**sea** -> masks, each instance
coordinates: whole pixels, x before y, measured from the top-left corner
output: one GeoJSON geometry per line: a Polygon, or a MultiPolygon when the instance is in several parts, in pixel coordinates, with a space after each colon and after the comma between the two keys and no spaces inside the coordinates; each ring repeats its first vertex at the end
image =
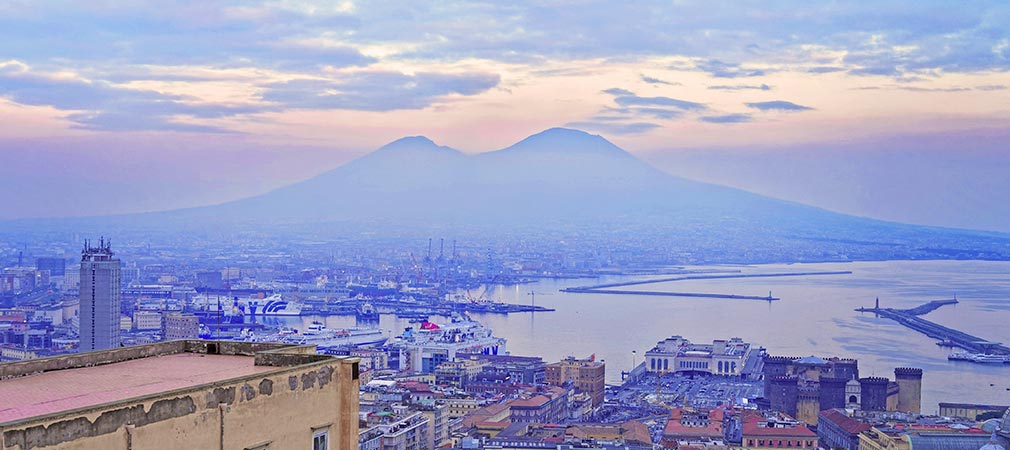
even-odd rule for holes
{"type": "MultiPolygon", "coordinates": [[[[894,367],[915,367],[924,369],[922,396],[924,413],[936,413],[940,402],[1010,405],[1010,365],[992,366],[947,360],[951,350],[937,345],[935,340],[888,319],[854,311],[857,307],[872,307],[878,298],[882,307],[911,308],[929,301],[955,298],[960,302],[929,313],[923,318],[992,341],[1010,343],[1010,262],[970,261],[886,261],[872,262],[686,267],[690,269],[728,271],[746,274],[848,271],[852,274],[796,276],[792,277],[684,280],[623,287],[632,290],[711,293],[778,297],[776,301],[735,299],[668,297],[618,294],[564,293],[561,288],[661,278],[657,276],[611,276],[588,279],[545,279],[529,284],[491,286],[486,293],[491,299],[510,303],[533,303],[556,310],[551,312],[511,314],[471,314],[473,318],[492,328],[496,336],[505,337],[509,354],[541,357],[550,362],[569,356],[594,357],[607,363],[607,383],[620,384],[621,373],[642,362],[643,354],[664,338],[677,334],[699,344],[734,337],[764,348],[772,355],[858,358],[860,376],[893,376],[894,367]]],[[[333,327],[354,327],[353,316],[310,317],[282,319],[290,326],[305,326],[318,319],[333,327]]],[[[415,324],[383,314],[379,326],[392,336],[415,324]]]]}

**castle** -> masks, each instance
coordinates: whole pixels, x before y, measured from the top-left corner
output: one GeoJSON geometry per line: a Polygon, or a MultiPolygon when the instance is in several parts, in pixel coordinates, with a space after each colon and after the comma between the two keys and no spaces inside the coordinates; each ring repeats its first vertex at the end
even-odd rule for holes
{"type": "Polygon", "coordinates": [[[922,370],[914,368],[896,368],[894,381],[881,377],[859,377],[858,363],[855,359],[834,358],[765,356],[763,361],[764,395],[768,407],[788,414],[811,425],[817,425],[819,411],[836,408],[860,409],[870,411],[896,411],[914,413],[921,413],[921,390],[922,370]]]}

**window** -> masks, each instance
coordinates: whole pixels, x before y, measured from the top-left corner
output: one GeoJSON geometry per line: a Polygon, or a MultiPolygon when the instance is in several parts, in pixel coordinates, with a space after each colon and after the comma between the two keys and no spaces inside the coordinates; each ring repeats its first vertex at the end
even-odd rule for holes
{"type": "Polygon", "coordinates": [[[318,430],[313,433],[313,439],[312,450],[329,450],[328,441],[328,429],[321,429],[323,430],[318,430]]]}

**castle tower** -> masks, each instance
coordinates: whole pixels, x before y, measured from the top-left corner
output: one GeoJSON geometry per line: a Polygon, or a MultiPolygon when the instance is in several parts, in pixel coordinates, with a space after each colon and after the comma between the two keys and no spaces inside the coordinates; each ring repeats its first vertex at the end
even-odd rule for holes
{"type": "Polygon", "coordinates": [[[890,381],[886,378],[880,377],[867,377],[859,379],[861,394],[861,409],[868,411],[887,411],[887,393],[888,385],[890,381]]]}
{"type": "Polygon", "coordinates": [[[899,388],[897,410],[901,412],[908,412],[917,414],[921,413],[921,386],[923,373],[922,369],[914,368],[895,368],[895,379],[899,388]]]}
{"type": "Polygon", "coordinates": [[[766,381],[766,387],[770,387],[770,395],[767,397],[770,403],[771,409],[785,413],[793,417],[797,417],[798,401],[798,377],[792,376],[781,376],[766,381]]]}
{"type": "Polygon", "coordinates": [[[776,378],[788,375],[792,364],[797,358],[793,357],[773,356],[765,356],[763,359],[763,366],[762,373],[765,381],[764,392],[764,397],[769,400],[772,395],[772,380],[776,378]]]}
{"type": "Polygon", "coordinates": [[[820,404],[818,388],[810,385],[797,388],[798,392],[797,409],[795,418],[804,422],[812,426],[817,426],[819,413],[823,409],[820,404]]]}
{"type": "Polygon", "coordinates": [[[846,386],[847,380],[843,378],[838,378],[822,377],[819,381],[819,404],[820,410],[825,410],[829,409],[842,408],[846,408],[846,386]]]}

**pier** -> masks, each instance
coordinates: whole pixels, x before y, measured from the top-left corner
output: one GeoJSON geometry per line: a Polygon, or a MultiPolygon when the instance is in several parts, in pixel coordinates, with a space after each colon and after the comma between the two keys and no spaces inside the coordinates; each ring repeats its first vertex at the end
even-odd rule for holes
{"type": "Polygon", "coordinates": [[[847,275],[853,273],[849,271],[820,271],[818,272],[795,272],[751,274],[689,275],[654,279],[601,284],[589,286],[583,286],[561,289],[562,292],[572,293],[636,295],[703,298],[776,301],[781,299],[770,294],[766,296],[741,295],[731,294],[663,291],[616,290],[611,288],[643,285],[659,283],[692,280],[731,279],[787,277],[835,275],[847,275]]]}
{"type": "Polygon", "coordinates": [[[562,289],[562,291],[568,293],[612,294],[629,295],[660,296],[725,299],[756,300],[773,301],[781,300],[780,298],[771,296],[758,296],[727,294],[682,292],[660,291],[613,290],[605,289],[574,288],[562,289]]]}
{"type": "Polygon", "coordinates": [[[960,303],[955,299],[932,301],[911,309],[881,308],[877,299],[875,307],[871,308],[863,307],[855,310],[859,312],[871,312],[880,317],[891,319],[907,327],[933,338],[950,344],[956,347],[975,353],[1010,355],[1010,347],[943,326],[919,317],[943,306],[960,303]]]}

